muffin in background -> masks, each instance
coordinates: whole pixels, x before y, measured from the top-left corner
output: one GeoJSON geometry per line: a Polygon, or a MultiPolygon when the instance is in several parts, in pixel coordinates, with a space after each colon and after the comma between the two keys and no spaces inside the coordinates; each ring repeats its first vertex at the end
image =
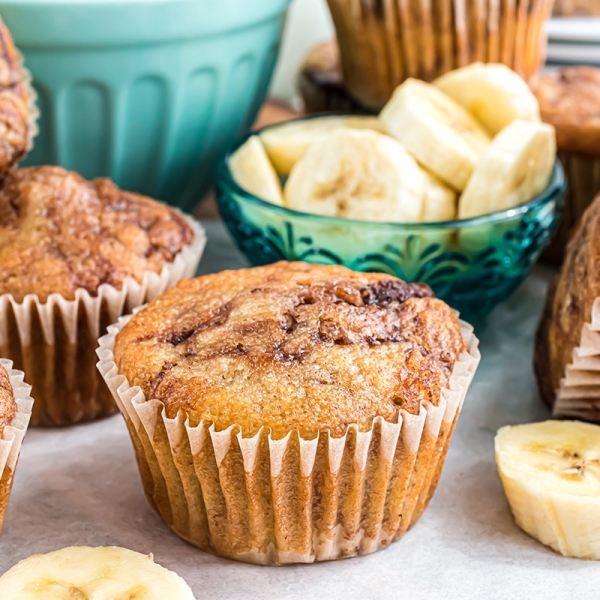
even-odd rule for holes
{"type": "Polygon", "coordinates": [[[33,425],[64,425],[110,415],[118,410],[95,368],[97,340],[118,317],[160,294],[180,279],[194,274],[204,245],[204,233],[198,224],[180,213],[146,197],[121,191],[108,180],[88,181],[59,167],[37,167],[10,171],[3,179],[0,190],[0,356],[12,360],[16,367],[26,372],[36,398],[32,419],[33,425]]]}
{"type": "Polygon", "coordinates": [[[552,244],[543,255],[547,260],[559,264],[564,257],[566,245],[581,217],[600,189],[600,69],[581,66],[564,68],[558,71],[545,73],[541,75],[533,90],[540,104],[542,120],[553,125],[556,129],[558,156],[564,168],[568,182],[568,186],[562,222],[552,244]]]}
{"type": "Polygon", "coordinates": [[[336,111],[347,112],[360,112],[365,109],[349,94],[343,81],[338,43],[333,40],[314,46],[310,51],[301,67],[298,77],[298,88],[304,103],[304,111],[308,114],[336,111]]]}
{"type": "Polygon", "coordinates": [[[565,259],[560,272],[548,289],[545,307],[536,335],[535,343],[534,366],[541,398],[552,410],[554,416],[574,418],[600,422],[600,273],[597,268],[600,261],[600,197],[597,197],[584,213],[579,226],[568,244],[565,259]]]}
{"type": "Polygon", "coordinates": [[[37,132],[37,122],[38,113],[35,103],[37,96],[30,84],[32,75],[24,68],[22,59],[15,46],[10,32],[0,16],[0,173],[4,172],[24,158],[27,152],[31,147],[33,138],[37,132]]]}
{"type": "Polygon", "coordinates": [[[362,104],[372,109],[380,109],[388,100],[397,86],[409,77],[430,81],[447,72],[474,62],[500,62],[506,64],[527,80],[533,77],[545,60],[546,39],[543,27],[552,10],[553,0],[502,0],[498,2],[466,3],[455,0],[411,0],[404,2],[393,0],[389,2],[360,0],[328,0],[339,43],[344,81],[352,95],[362,104]]]}
{"type": "Polygon", "coordinates": [[[31,386],[24,383],[24,374],[20,371],[13,369],[11,361],[0,359],[0,533],[2,529],[11,492],[15,472],[23,439],[29,423],[32,409],[33,401],[30,395],[31,386]]]}
{"type": "Polygon", "coordinates": [[[476,338],[465,324],[423,284],[407,284],[389,275],[357,273],[341,267],[282,262],[265,267],[225,272],[184,281],[130,317],[123,317],[100,342],[98,365],[125,418],[135,448],[148,501],[176,533],[203,550],[242,561],[273,564],[329,560],[373,552],[401,537],[424,511],[436,487],[458,414],[479,360],[476,338]]]}

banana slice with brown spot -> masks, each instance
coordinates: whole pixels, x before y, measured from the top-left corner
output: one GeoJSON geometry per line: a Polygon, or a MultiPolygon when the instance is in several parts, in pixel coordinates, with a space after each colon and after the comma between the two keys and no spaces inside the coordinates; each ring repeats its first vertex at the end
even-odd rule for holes
{"type": "Polygon", "coordinates": [[[573,421],[547,421],[539,423],[506,427],[499,430],[495,441],[496,461],[508,500],[517,525],[534,538],[566,556],[589,559],[600,560],[600,426],[573,421]]]}
{"type": "Polygon", "coordinates": [[[338,129],[321,141],[314,143],[306,154],[294,167],[284,190],[286,205],[296,210],[322,215],[372,221],[403,222],[415,222],[420,221],[424,206],[426,179],[424,172],[399,143],[390,137],[376,132],[338,129]]]}
{"type": "Polygon", "coordinates": [[[386,133],[384,126],[377,116],[333,116],[294,121],[265,129],[259,135],[269,157],[276,171],[282,175],[289,175],[293,167],[306,153],[312,144],[326,137],[338,129],[366,129],[386,133]]]}
{"type": "Polygon", "coordinates": [[[70,547],[45,554],[36,554],[20,562],[0,577],[0,599],[8,600],[195,600],[191,590],[181,577],[155,563],[151,555],[143,555],[123,548],[113,547],[70,547]]]}

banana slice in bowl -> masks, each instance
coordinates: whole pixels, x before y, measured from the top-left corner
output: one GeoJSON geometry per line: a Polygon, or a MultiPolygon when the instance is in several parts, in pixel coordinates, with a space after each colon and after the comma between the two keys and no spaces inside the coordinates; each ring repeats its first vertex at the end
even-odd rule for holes
{"type": "Polygon", "coordinates": [[[265,150],[258,136],[253,135],[231,156],[229,164],[232,176],[239,186],[256,196],[277,205],[283,205],[282,187],[279,178],[269,159],[265,150]]]}
{"type": "Polygon", "coordinates": [[[504,64],[490,63],[475,63],[447,73],[434,81],[434,85],[472,114],[493,137],[515,120],[540,122],[540,110],[538,101],[526,83],[519,75],[504,64]]]}
{"type": "Polygon", "coordinates": [[[554,127],[547,124],[523,121],[514,121],[497,135],[487,151],[477,164],[459,201],[458,215],[461,220],[511,208],[531,200],[545,189],[551,176],[556,154],[556,143],[554,127]]]}
{"type": "Polygon", "coordinates": [[[404,222],[416,222],[420,220],[423,210],[427,182],[424,172],[399,143],[390,137],[376,132],[339,129],[312,145],[304,157],[295,165],[285,186],[285,205],[295,210],[321,215],[371,221],[404,222]]]}
{"type": "Polygon", "coordinates": [[[503,427],[498,431],[495,441],[496,463],[512,513],[518,526],[534,538],[567,557],[600,560],[600,426],[574,421],[547,421],[540,423],[503,427]]]}
{"type": "Polygon", "coordinates": [[[123,548],[113,547],[70,547],[45,554],[36,554],[20,562],[0,577],[0,599],[8,600],[194,600],[194,595],[183,579],[176,574],[154,563],[152,555],[144,555],[123,548]]]}
{"type": "Polygon", "coordinates": [[[278,173],[282,175],[289,175],[293,167],[306,153],[312,144],[326,137],[338,129],[366,129],[386,133],[385,127],[378,117],[374,116],[335,116],[293,121],[285,124],[267,128],[260,133],[260,138],[273,165],[278,173]]]}
{"type": "Polygon", "coordinates": [[[391,99],[381,112],[380,118],[390,135],[394,137],[423,165],[444,182],[458,191],[462,191],[466,185],[477,162],[489,147],[490,138],[484,129],[473,116],[457,103],[433,85],[414,79],[408,79],[398,87],[391,99]]]}

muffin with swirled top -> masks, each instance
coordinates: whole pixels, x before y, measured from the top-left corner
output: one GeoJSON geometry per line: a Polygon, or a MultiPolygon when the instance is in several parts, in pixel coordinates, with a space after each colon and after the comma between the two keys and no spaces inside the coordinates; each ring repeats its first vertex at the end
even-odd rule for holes
{"type": "Polygon", "coordinates": [[[25,156],[31,145],[31,141],[37,130],[36,120],[37,116],[37,110],[35,106],[35,94],[30,85],[30,76],[23,66],[21,58],[15,46],[9,30],[0,17],[0,173],[5,172],[25,156]]]}
{"type": "Polygon", "coordinates": [[[129,425],[149,502],[178,534],[205,550],[233,558],[262,563],[312,562],[371,552],[400,537],[421,514],[435,488],[456,417],[478,361],[476,341],[470,329],[426,285],[406,283],[388,275],[356,273],[345,268],[294,263],[278,263],[270,266],[224,272],[182,282],[116,327],[101,341],[99,366],[129,425]]]}
{"type": "Polygon", "coordinates": [[[98,337],[122,314],[160,294],[181,278],[194,274],[204,243],[204,234],[197,223],[163,204],[139,195],[122,191],[107,179],[88,181],[57,166],[10,170],[0,181],[0,356],[10,359],[25,372],[34,389],[36,400],[32,421],[36,425],[64,425],[106,416],[118,410],[95,368],[95,352],[98,337]]]}

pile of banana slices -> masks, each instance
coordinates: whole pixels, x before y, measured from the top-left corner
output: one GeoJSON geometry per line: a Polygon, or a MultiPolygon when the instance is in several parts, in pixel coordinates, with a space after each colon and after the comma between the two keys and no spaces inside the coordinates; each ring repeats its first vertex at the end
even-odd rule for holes
{"type": "Polygon", "coordinates": [[[476,63],[443,75],[431,84],[411,78],[399,86],[378,117],[325,117],[300,120],[269,128],[249,138],[230,159],[231,174],[242,188],[269,202],[303,212],[360,220],[394,222],[435,222],[468,218],[514,207],[537,196],[548,184],[556,154],[555,132],[552,126],[541,123],[538,102],[524,81],[505,65],[476,63]]]}

